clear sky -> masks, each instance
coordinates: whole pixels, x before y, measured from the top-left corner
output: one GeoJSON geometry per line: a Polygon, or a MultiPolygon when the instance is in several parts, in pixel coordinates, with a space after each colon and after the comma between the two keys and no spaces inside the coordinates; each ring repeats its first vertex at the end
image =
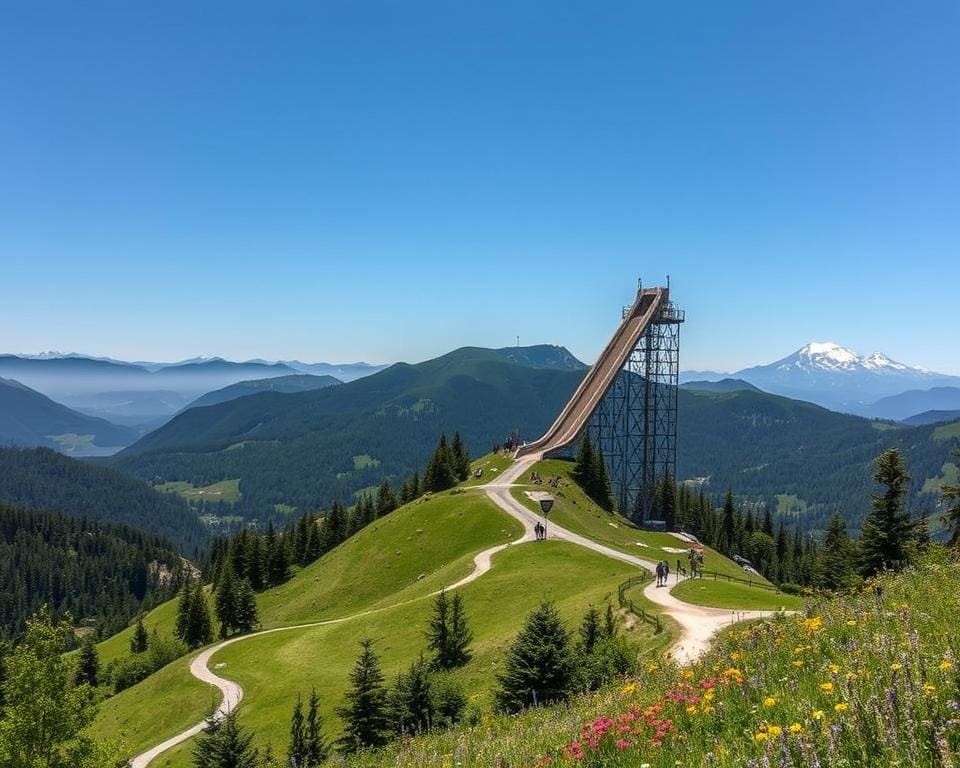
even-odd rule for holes
{"type": "Polygon", "coordinates": [[[197,355],[343,361],[421,360],[464,344],[562,343],[588,362],[601,350],[642,275],[648,285],[672,275],[675,299],[687,309],[682,367],[729,370],[782,357],[810,340],[834,340],[864,352],[880,350],[901,361],[960,374],[960,2],[940,2],[481,2],[261,2],[39,2],[4,3],[0,18],[0,351],[68,350],[133,359],[177,359],[197,355]]]}

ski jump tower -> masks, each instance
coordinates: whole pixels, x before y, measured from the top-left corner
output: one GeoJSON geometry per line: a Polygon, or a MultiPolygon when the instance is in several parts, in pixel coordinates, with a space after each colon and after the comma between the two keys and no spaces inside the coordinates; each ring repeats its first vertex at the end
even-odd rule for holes
{"type": "Polygon", "coordinates": [[[623,309],[621,323],[608,344],[553,424],[541,438],[520,448],[516,457],[568,453],[586,432],[603,455],[620,513],[639,521],[651,521],[657,484],[664,478],[675,478],[680,331],[685,314],[670,301],[668,287],[639,288],[634,304],[623,309]]]}

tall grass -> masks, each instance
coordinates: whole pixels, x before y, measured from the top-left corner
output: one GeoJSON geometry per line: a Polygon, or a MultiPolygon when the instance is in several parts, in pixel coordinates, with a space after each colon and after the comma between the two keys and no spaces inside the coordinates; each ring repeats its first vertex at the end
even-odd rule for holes
{"type": "Polygon", "coordinates": [[[810,604],[802,614],[730,628],[699,663],[683,669],[664,659],[649,659],[642,675],[601,694],[578,698],[564,707],[528,712],[515,717],[486,716],[476,725],[401,742],[384,751],[350,758],[347,765],[375,768],[386,766],[564,766],[650,768],[682,766],[743,766],[754,768],[798,766],[960,767],[960,562],[941,548],[934,548],[915,566],[903,574],[885,574],[865,584],[857,593],[810,604]]]}

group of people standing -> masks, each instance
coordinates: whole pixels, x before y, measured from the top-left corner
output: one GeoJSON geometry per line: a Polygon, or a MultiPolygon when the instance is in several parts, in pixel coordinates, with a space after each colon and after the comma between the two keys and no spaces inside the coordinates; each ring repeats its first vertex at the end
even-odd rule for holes
{"type": "Polygon", "coordinates": [[[546,539],[546,528],[545,524],[538,521],[535,525],[535,530],[536,540],[540,541],[546,539]]]}
{"type": "Polygon", "coordinates": [[[669,576],[670,570],[669,565],[664,559],[663,561],[658,562],[656,567],[657,585],[658,587],[667,585],[667,581],[669,576]]]}

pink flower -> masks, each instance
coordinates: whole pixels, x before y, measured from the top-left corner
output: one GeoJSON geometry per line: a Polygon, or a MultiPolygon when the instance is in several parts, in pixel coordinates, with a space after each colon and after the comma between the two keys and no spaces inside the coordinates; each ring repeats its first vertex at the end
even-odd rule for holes
{"type": "Polygon", "coordinates": [[[630,742],[624,739],[619,739],[616,743],[617,749],[622,750],[626,749],[630,747],[630,742]]]}

